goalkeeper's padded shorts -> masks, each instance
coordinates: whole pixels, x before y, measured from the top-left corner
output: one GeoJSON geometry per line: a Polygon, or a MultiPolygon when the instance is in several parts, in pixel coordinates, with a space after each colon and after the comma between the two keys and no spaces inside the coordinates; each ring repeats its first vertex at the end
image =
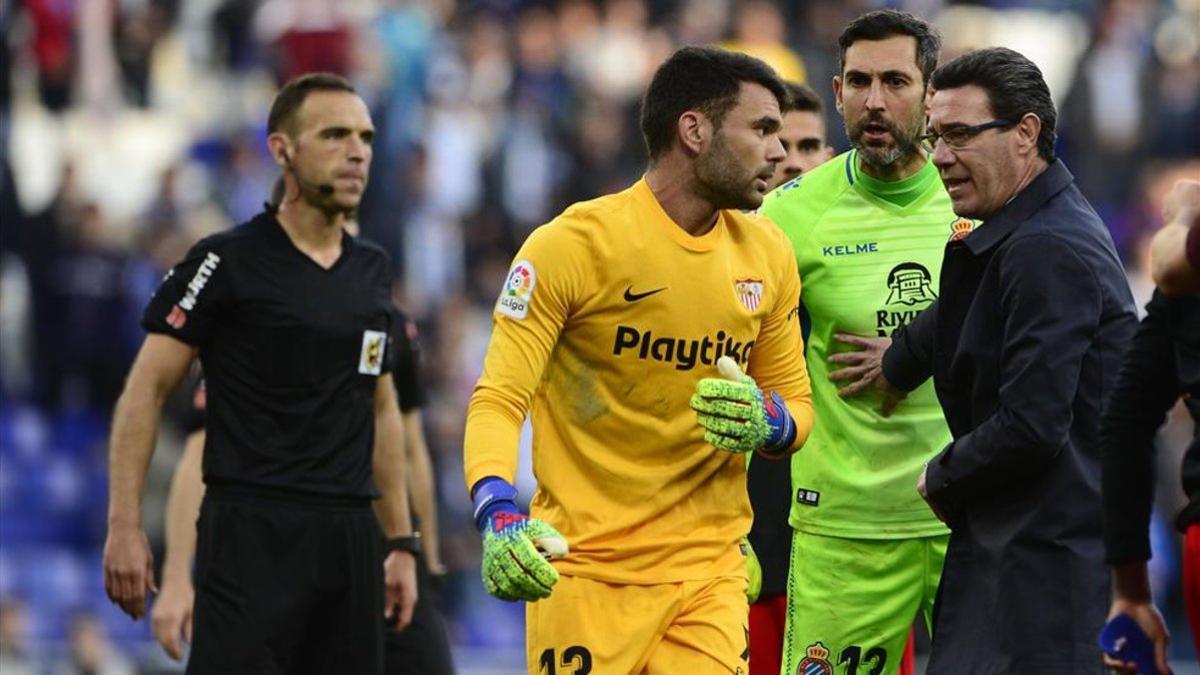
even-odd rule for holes
{"type": "Polygon", "coordinates": [[[748,671],[748,611],[745,576],[728,576],[708,580],[648,585],[617,585],[563,574],[550,597],[526,605],[526,634],[527,667],[530,675],[632,673],[650,675],[746,675],[748,671]]]}

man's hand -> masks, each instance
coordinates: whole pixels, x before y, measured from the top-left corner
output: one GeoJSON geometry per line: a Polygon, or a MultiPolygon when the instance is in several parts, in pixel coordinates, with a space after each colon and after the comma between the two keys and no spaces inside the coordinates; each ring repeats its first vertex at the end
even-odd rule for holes
{"type": "Polygon", "coordinates": [[[941,521],[945,523],[947,519],[945,515],[941,510],[929,497],[927,492],[926,479],[927,467],[924,467],[917,481],[917,490],[920,495],[928,505],[936,517],[941,521]]]}
{"type": "Polygon", "coordinates": [[[153,559],[146,535],[140,526],[110,524],[103,555],[104,579],[106,593],[110,599],[135,620],[140,619],[145,613],[148,593],[158,593],[153,574],[153,559]]]}
{"type": "MultiPolygon", "coordinates": [[[[1170,636],[1162,616],[1152,602],[1137,602],[1117,597],[1113,600],[1108,617],[1109,620],[1121,613],[1129,614],[1154,644],[1156,675],[1170,675],[1170,670],[1167,662],[1166,651],[1170,636]]],[[[1122,661],[1104,653],[1103,658],[1106,667],[1119,672],[1138,673],[1137,666],[1134,662],[1122,661]]]]}
{"type": "Polygon", "coordinates": [[[488,592],[499,599],[511,601],[535,601],[549,596],[559,577],[558,573],[547,559],[565,556],[568,552],[567,542],[557,530],[545,522],[518,513],[498,512],[489,518],[484,528],[482,575],[488,592]]]}
{"type": "Polygon", "coordinates": [[[845,398],[855,396],[869,389],[876,389],[884,394],[880,412],[883,417],[889,417],[898,403],[906,397],[907,393],[901,391],[892,386],[883,373],[882,366],[883,355],[892,342],[891,338],[870,338],[836,332],[834,336],[835,341],[856,348],[854,351],[841,352],[830,355],[829,362],[843,367],[831,371],[829,377],[831,381],[849,383],[839,389],[839,396],[845,398]]]}
{"type": "Polygon", "coordinates": [[[164,575],[162,589],[156,598],[151,613],[151,623],[154,637],[171,658],[177,661],[182,659],[183,641],[191,643],[193,622],[194,590],[190,579],[185,577],[177,579],[164,575]]]}
{"type": "MultiPolygon", "coordinates": [[[[1169,636],[1163,618],[1153,603],[1146,563],[1142,559],[1113,565],[1111,569],[1113,599],[1108,617],[1110,621],[1120,613],[1128,614],[1154,644],[1155,668],[1158,675],[1169,675],[1170,671],[1167,661],[1166,652],[1169,636]]],[[[1105,654],[1104,662],[1107,667],[1119,672],[1138,673],[1135,663],[1114,658],[1105,654]]]]}
{"type": "Polygon", "coordinates": [[[1178,220],[1182,224],[1191,221],[1195,214],[1200,213],[1200,180],[1185,180],[1177,181],[1165,199],[1162,212],[1164,224],[1169,224],[1178,220]]]}
{"type": "Polygon", "coordinates": [[[1188,259],[1187,248],[1188,236],[1194,236],[1193,229],[1200,228],[1200,181],[1184,179],[1177,182],[1164,200],[1163,211],[1163,226],[1150,241],[1150,272],[1156,285],[1167,297],[1183,297],[1200,291],[1200,269],[1196,269],[1188,259]]]}
{"type": "Polygon", "coordinates": [[[384,562],[385,590],[385,618],[390,621],[395,621],[395,630],[404,630],[411,622],[413,613],[418,597],[416,574],[416,557],[409,552],[393,550],[389,553],[384,562]]]}
{"type": "Polygon", "coordinates": [[[769,456],[784,454],[796,438],[796,425],[782,398],[774,391],[767,397],[751,377],[743,372],[732,358],[723,355],[717,362],[720,378],[705,378],[699,381],[689,404],[698,414],[698,423],[705,429],[704,440],[721,450],[733,453],[746,453],[760,450],[769,456]]]}

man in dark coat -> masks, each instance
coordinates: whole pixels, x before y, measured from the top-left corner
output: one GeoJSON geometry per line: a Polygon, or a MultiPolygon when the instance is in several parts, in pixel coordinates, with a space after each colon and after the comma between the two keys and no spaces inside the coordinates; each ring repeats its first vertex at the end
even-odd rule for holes
{"type": "Polygon", "coordinates": [[[847,367],[838,379],[859,379],[845,392],[851,395],[871,384],[899,396],[932,376],[954,440],[926,466],[916,488],[952,529],[938,600],[928,672],[932,675],[1035,673],[1045,675],[1103,672],[1094,644],[1108,608],[1108,581],[1103,549],[1098,434],[1102,403],[1112,389],[1123,352],[1137,326],[1133,300],[1108,231],[1053,153],[1056,113],[1042,74],[1032,62],[1012,50],[993,48],[969,53],[941,67],[933,76],[928,140],[956,213],[981,225],[957,228],[946,248],[938,297],[883,353],[881,344],[842,357],[847,367]]]}

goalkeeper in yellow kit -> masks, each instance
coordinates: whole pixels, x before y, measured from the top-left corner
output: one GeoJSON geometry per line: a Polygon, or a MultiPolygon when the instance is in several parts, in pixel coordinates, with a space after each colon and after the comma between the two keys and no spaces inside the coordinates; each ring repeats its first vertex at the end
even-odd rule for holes
{"type": "Polygon", "coordinates": [[[788,241],[772,224],[737,210],[757,208],[784,153],[778,134],[787,91],[770,68],[757,59],[712,48],[684,47],[659,67],[644,98],[641,123],[651,162],[644,178],[623,192],[575,205],[530,235],[512,265],[497,303],[484,371],[469,405],[465,442],[465,471],[484,545],[483,583],[499,599],[527,601],[527,665],[530,673],[746,673],[747,571],[742,541],[752,522],[745,481],[747,452],[781,458],[803,444],[814,417],[798,319],[799,277],[788,241]],[[527,413],[533,424],[533,469],[538,481],[529,518],[518,511],[514,487],[519,429],[527,413]]]}

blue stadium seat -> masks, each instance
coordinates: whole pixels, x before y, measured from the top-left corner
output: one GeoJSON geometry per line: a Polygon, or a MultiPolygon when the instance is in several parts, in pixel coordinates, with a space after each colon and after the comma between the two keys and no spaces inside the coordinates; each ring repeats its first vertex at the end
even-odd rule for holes
{"type": "Polygon", "coordinates": [[[18,563],[19,594],[28,604],[30,612],[31,638],[37,642],[61,640],[66,638],[66,621],[73,609],[88,604],[88,575],[100,576],[100,567],[88,569],[85,563],[78,555],[58,547],[36,546],[21,549],[17,555],[18,563]]]}
{"type": "Polygon", "coordinates": [[[51,430],[45,416],[34,407],[25,405],[5,405],[0,410],[0,458],[6,459],[17,458],[28,459],[43,454],[48,451],[51,430]]]}
{"type": "Polygon", "coordinates": [[[69,456],[83,458],[97,452],[103,455],[107,429],[107,423],[104,417],[97,413],[89,410],[61,411],[56,415],[51,425],[53,432],[53,447],[57,453],[69,456]]]}

